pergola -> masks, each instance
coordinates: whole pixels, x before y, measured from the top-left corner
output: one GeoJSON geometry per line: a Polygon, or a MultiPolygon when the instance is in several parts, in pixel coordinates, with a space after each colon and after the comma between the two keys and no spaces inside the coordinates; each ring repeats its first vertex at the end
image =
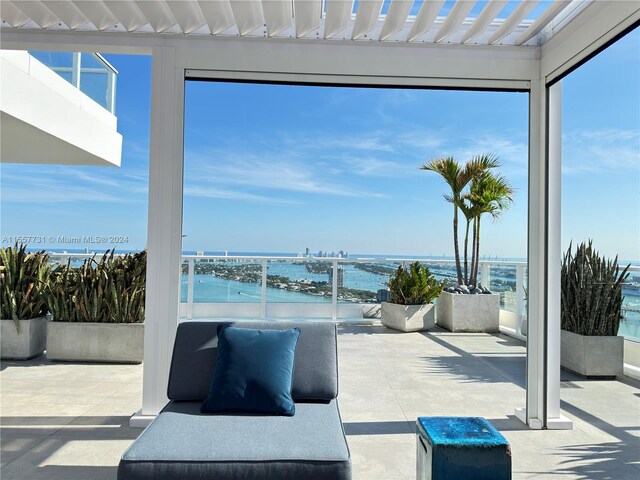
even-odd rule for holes
{"type": "Polygon", "coordinates": [[[91,1],[1,0],[1,45],[2,49],[152,54],[151,114],[148,223],[148,269],[142,409],[132,419],[132,425],[144,425],[166,404],[166,385],[178,314],[182,237],[184,88],[186,79],[430,88],[529,91],[529,165],[527,386],[526,405],[515,413],[532,428],[571,428],[571,422],[560,413],[560,340],[561,78],[640,23],[640,4],[636,1],[467,1],[361,0],[354,6],[353,0],[101,0],[91,1]],[[535,10],[536,18],[526,19],[535,10]]]}

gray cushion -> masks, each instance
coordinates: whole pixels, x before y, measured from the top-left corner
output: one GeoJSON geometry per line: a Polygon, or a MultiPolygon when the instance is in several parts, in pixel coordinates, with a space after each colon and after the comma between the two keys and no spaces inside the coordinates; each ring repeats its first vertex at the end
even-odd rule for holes
{"type": "Polygon", "coordinates": [[[168,386],[168,397],[172,400],[190,401],[204,400],[208,395],[217,355],[217,337],[216,328],[219,323],[230,323],[237,327],[268,329],[286,329],[298,327],[301,331],[296,350],[292,391],[293,401],[306,400],[317,400],[328,401],[337,397],[338,392],[336,326],[330,323],[306,322],[227,322],[207,321],[205,322],[184,322],[178,325],[172,360],[168,386]]]}
{"type": "Polygon", "coordinates": [[[351,480],[351,461],[336,401],[328,403],[297,403],[295,417],[250,415],[208,415],[199,413],[200,402],[171,402],[124,454],[118,468],[118,480],[185,479],[264,479],[351,480]]]}

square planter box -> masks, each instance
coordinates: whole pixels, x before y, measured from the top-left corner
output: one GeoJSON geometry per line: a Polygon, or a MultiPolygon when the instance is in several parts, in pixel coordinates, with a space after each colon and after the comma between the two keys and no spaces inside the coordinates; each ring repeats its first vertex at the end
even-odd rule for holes
{"type": "Polygon", "coordinates": [[[48,323],[47,342],[47,358],[51,360],[64,361],[94,362],[111,363],[141,363],[143,359],[144,323],[125,324],[121,323],[52,322],[48,323]]]}
{"type": "Polygon", "coordinates": [[[567,331],[561,329],[561,367],[586,377],[605,377],[612,378],[623,373],[623,362],[624,336],[585,336],[567,331]]]}
{"type": "Polygon", "coordinates": [[[20,329],[20,333],[17,332],[15,324],[13,320],[0,319],[0,347],[2,359],[9,359],[24,360],[36,357],[43,353],[46,345],[47,321],[45,317],[39,317],[34,319],[19,320],[20,329]]]}
{"type": "Polygon", "coordinates": [[[444,291],[438,300],[437,306],[438,310],[437,323],[440,326],[452,332],[479,332],[494,333],[499,331],[499,318],[500,298],[498,294],[452,294],[444,291]]]}
{"type": "Polygon", "coordinates": [[[405,305],[383,302],[381,310],[381,323],[387,327],[405,332],[412,332],[426,330],[435,326],[435,305],[431,304],[423,305],[405,305]]]}

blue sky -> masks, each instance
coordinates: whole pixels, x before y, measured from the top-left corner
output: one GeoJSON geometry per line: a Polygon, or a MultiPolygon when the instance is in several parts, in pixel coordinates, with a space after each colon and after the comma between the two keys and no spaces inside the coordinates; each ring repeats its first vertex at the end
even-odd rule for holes
{"type": "MultiPolygon", "coordinates": [[[[498,223],[484,220],[482,254],[503,257],[526,256],[527,210],[527,94],[515,93],[334,88],[189,82],[186,88],[184,250],[289,252],[326,250],[403,255],[452,255],[451,206],[441,199],[447,188],[437,175],[417,168],[434,157],[451,155],[463,161],[478,153],[496,153],[504,164],[501,169],[516,189],[513,206],[498,223]]],[[[592,238],[602,253],[640,260],[640,34],[637,30],[563,80],[563,245],[592,238]]],[[[119,71],[116,106],[120,131],[124,136],[122,168],[1,165],[2,236],[23,235],[120,235],[130,239],[121,249],[140,249],[146,245],[150,63],[149,57],[106,55],[119,71]]],[[[56,250],[70,249],[74,245],[44,244],[56,250]]]]}

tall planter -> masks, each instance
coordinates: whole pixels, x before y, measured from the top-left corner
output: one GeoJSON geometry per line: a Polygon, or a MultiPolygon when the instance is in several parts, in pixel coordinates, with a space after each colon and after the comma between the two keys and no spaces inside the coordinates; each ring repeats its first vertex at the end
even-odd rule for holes
{"type": "Polygon", "coordinates": [[[437,324],[442,327],[452,332],[474,332],[495,333],[499,331],[499,320],[500,298],[498,294],[454,294],[444,291],[438,300],[437,307],[437,324]]]}
{"type": "Polygon", "coordinates": [[[98,362],[103,363],[141,363],[143,359],[144,331],[144,324],[140,323],[119,324],[113,323],[64,322],[48,322],[47,341],[47,359],[61,361],[98,362]]]}
{"type": "Polygon", "coordinates": [[[623,374],[623,364],[624,336],[585,336],[561,329],[561,367],[586,377],[601,377],[612,378],[623,374]]]}
{"type": "Polygon", "coordinates": [[[386,327],[405,332],[413,332],[426,330],[435,327],[435,304],[419,305],[402,305],[391,303],[383,302],[381,309],[381,321],[386,327]]]}
{"type": "Polygon", "coordinates": [[[18,328],[16,328],[16,321],[5,319],[0,320],[0,350],[2,359],[21,360],[30,359],[42,355],[45,349],[46,344],[47,322],[45,317],[38,317],[38,318],[18,320],[18,328]]]}

